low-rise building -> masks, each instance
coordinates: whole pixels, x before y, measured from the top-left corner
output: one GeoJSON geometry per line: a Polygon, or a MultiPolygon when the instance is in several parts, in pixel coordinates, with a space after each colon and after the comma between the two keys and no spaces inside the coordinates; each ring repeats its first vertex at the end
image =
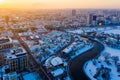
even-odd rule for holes
{"type": "Polygon", "coordinates": [[[15,72],[10,72],[12,73],[4,74],[2,78],[4,80],[18,80],[17,73],[15,72]]]}
{"type": "Polygon", "coordinates": [[[48,73],[52,75],[52,77],[56,78],[54,79],[60,78],[64,76],[65,76],[65,67],[64,69],[65,65],[64,66],[65,63],[62,58],[55,56],[51,56],[53,57],[48,58],[45,62],[44,66],[46,67],[48,73]]]}

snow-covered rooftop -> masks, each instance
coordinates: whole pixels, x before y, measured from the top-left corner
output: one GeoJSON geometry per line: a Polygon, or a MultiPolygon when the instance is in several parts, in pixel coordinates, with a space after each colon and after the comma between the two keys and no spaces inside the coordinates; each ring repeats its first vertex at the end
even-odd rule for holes
{"type": "Polygon", "coordinates": [[[52,59],[51,62],[52,65],[55,66],[59,65],[63,63],[62,59],[60,57],[56,57],[52,59]]]}
{"type": "Polygon", "coordinates": [[[60,69],[57,69],[51,72],[54,77],[56,77],[61,75],[65,72],[64,71],[62,68],[58,68],[60,69]]]}
{"type": "Polygon", "coordinates": [[[76,42],[73,42],[70,46],[64,49],[63,52],[68,53],[71,51],[74,46],[75,44],[76,46],[76,42]]]}
{"type": "Polygon", "coordinates": [[[49,66],[52,65],[50,66],[55,66],[59,65],[63,63],[63,60],[59,57],[51,56],[53,57],[48,58],[45,62],[45,66],[49,66]]]}

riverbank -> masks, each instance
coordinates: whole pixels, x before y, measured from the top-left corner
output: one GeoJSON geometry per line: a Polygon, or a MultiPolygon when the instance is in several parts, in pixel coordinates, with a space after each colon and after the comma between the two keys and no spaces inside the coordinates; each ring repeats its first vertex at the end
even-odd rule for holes
{"type": "Polygon", "coordinates": [[[87,80],[89,80],[89,76],[88,78],[84,72],[83,67],[86,61],[88,61],[94,58],[100,54],[98,53],[102,53],[100,52],[104,50],[104,46],[100,43],[97,41],[93,40],[94,42],[94,47],[91,49],[85,52],[84,53],[79,55],[72,60],[69,65],[69,70],[71,77],[72,80],[84,80],[82,79],[87,80]]]}

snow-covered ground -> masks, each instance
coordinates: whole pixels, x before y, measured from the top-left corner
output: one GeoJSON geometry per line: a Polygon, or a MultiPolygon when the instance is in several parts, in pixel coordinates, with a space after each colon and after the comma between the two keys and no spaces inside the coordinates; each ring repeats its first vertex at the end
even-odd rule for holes
{"type": "Polygon", "coordinates": [[[114,49],[106,46],[104,51],[103,52],[103,53],[106,52],[110,53],[111,56],[119,56],[120,59],[120,49],[114,49]]]}
{"type": "MultiPolygon", "coordinates": [[[[120,75],[119,71],[118,73],[117,70],[117,68],[115,64],[116,63],[112,63],[112,65],[109,65],[104,61],[105,59],[103,55],[105,54],[103,53],[109,53],[111,57],[116,56],[118,56],[120,60],[120,50],[119,49],[115,49],[105,46],[105,50],[101,53],[101,55],[98,59],[95,66],[93,63],[93,60],[87,62],[84,66],[84,70],[85,72],[88,76],[88,78],[89,76],[91,80],[98,80],[93,77],[96,73],[97,72],[97,68],[100,68],[102,64],[103,65],[105,66],[103,67],[106,67],[110,69],[111,69],[110,76],[111,80],[120,80],[120,77],[117,75],[120,75]],[[100,60],[100,64],[99,62],[100,60]]],[[[103,80],[101,77],[100,80],[103,80]]]]}
{"type": "Polygon", "coordinates": [[[72,30],[68,30],[68,32],[80,34],[84,32],[85,31],[86,32],[90,32],[95,31],[100,32],[105,31],[107,33],[113,33],[118,34],[119,33],[120,35],[120,26],[115,26],[117,27],[98,27],[88,28],[84,28],[71,31],[72,30]],[[83,30],[84,30],[84,31],[83,32],[83,30]]]}
{"type": "Polygon", "coordinates": [[[92,80],[96,80],[97,79],[93,79],[95,78],[93,77],[97,71],[96,70],[97,67],[93,65],[92,61],[88,61],[84,66],[84,70],[87,76],[92,80]]]}
{"type": "Polygon", "coordinates": [[[104,32],[110,34],[111,33],[116,34],[120,34],[120,29],[115,30],[117,29],[113,30],[109,30],[104,32]]]}
{"type": "MultiPolygon", "coordinates": [[[[98,79],[94,78],[95,74],[99,71],[96,69],[101,68],[102,64],[105,68],[107,68],[111,69],[110,74],[110,80],[120,80],[120,72],[117,72],[117,65],[116,67],[115,62],[112,58],[113,56],[115,56],[113,57],[118,56],[119,60],[118,62],[120,62],[120,49],[116,49],[109,47],[106,45],[105,44],[105,49],[101,54],[101,56],[97,59],[94,59],[89,61],[85,63],[84,68],[83,68],[87,76],[92,80],[96,80],[98,79]],[[109,59],[111,63],[111,65],[108,65],[106,61],[105,62],[106,57],[105,59],[105,54],[107,54],[108,53],[107,57],[108,56],[110,56],[110,59],[109,59]],[[94,65],[94,60],[95,60],[95,64],[94,65]]],[[[102,31],[109,34],[113,33],[114,34],[120,34],[120,28],[111,30],[110,29],[105,31],[102,31]]],[[[99,80],[103,80],[101,76],[99,79],[99,80]]]]}

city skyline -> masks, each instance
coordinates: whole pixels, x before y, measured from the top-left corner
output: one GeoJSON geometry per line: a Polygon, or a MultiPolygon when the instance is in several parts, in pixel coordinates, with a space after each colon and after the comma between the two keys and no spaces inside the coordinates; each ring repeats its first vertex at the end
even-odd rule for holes
{"type": "Polygon", "coordinates": [[[74,1],[70,0],[61,1],[49,0],[24,0],[26,1],[20,0],[0,0],[0,80],[120,80],[120,15],[119,2],[118,0],[115,2],[112,0],[108,0],[114,2],[114,4],[110,2],[101,0],[102,1],[96,0],[85,0],[87,1],[77,0],[74,1]],[[114,8],[115,9],[107,9],[107,7],[114,8]],[[106,7],[102,6],[102,5],[106,5],[106,7]],[[102,8],[104,9],[97,9],[102,8]]]}
{"type": "Polygon", "coordinates": [[[71,0],[62,0],[58,1],[54,0],[34,0],[36,1],[30,0],[24,0],[26,1],[22,0],[0,0],[0,8],[31,8],[29,9],[33,8],[48,9],[58,9],[73,8],[94,8],[99,9],[97,8],[104,9],[108,9],[108,8],[112,9],[110,8],[115,9],[119,9],[120,7],[120,2],[119,0],[113,1],[115,0],[84,0],[86,1],[80,0],[73,0],[75,1],[71,0]]]}

